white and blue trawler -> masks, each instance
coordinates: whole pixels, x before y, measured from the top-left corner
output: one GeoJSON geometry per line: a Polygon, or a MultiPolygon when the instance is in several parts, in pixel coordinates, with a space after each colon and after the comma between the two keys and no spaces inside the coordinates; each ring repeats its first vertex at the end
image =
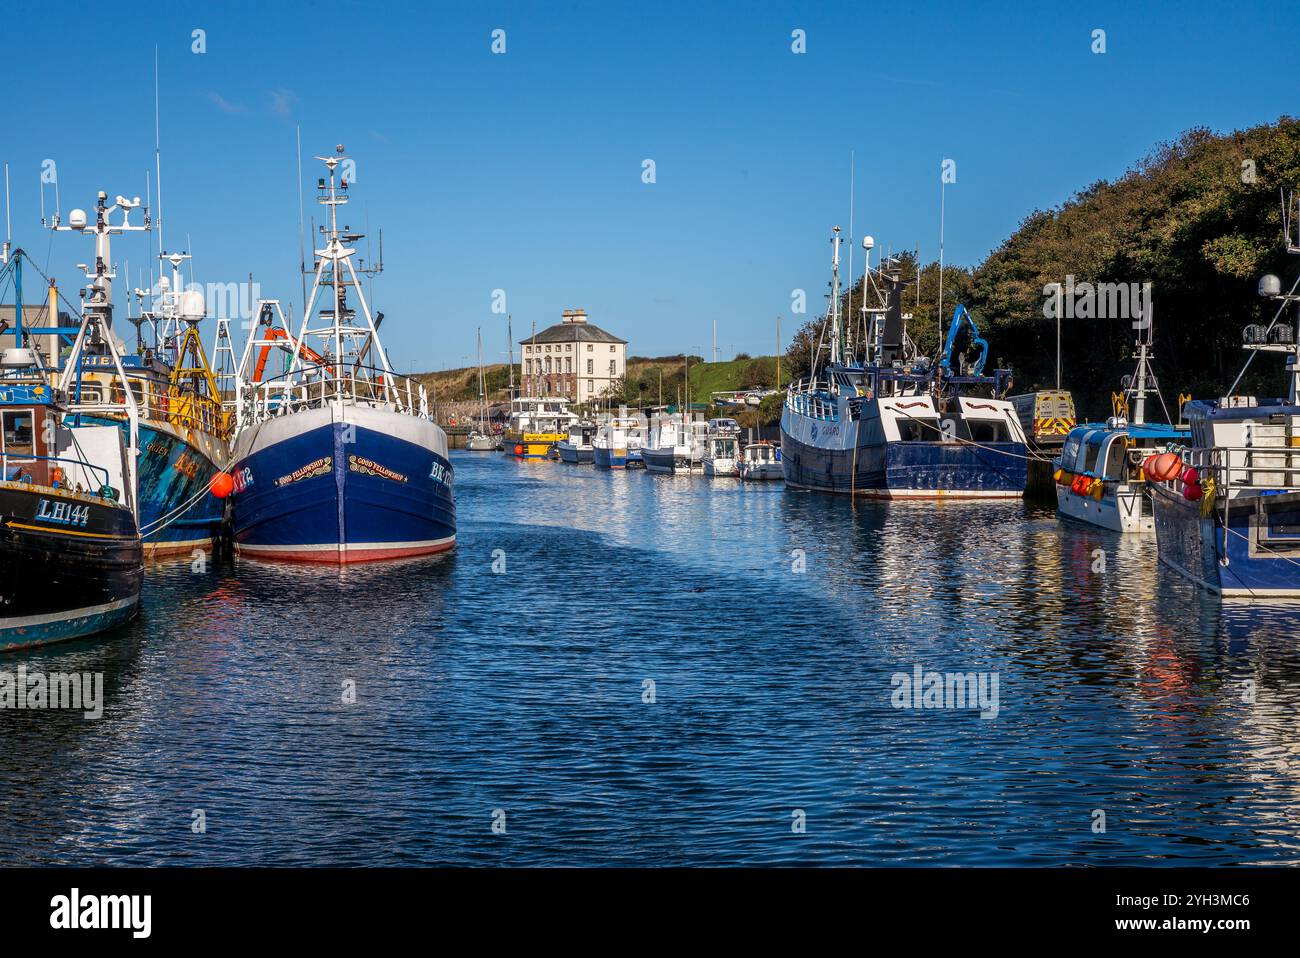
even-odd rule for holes
{"type": "Polygon", "coordinates": [[[232,452],[231,526],[234,546],[238,554],[264,558],[341,564],[430,554],[454,547],[456,531],[452,478],[445,433],[432,419],[424,386],[393,372],[358,276],[381,268],[354,265],[356,234],[340,221],[339,210],[348,200],[348,182],[337,178],[343,150],[337,156],[321,157],[329,176],[318,181],[319,201],[327,208],[323,248],[316,250],[315,279],[299,330],[295,334],[275,299],[260,302],[258,325],[247,341],[237,387],[237,425],[232,452]],[[283,357],[284,371],[263,379],[271,352],[283,357]]]}
{"type": "MultiPolygon", "coordinates": [[[[829,363],[788,388],[781,421],[782,460],[786,483],[792,487],[879,498],[1015,498],[1023,495],[1027,477],[1027,441],[1012,404],[1004,398],[1012,383],[1009,370],[997,370],[993,376],[982,375],[988,349],[965,307],[957,305],[943,355],[935,366],[918,353],[907,335],[902,307],[903,284],[891,262],[865,272],[864,292],[869,285],[883,305],[864,310],[866,361],[853,360],[840,314],[839,227],[834,228],[833,280],[829,321],[829,363]],[[969,371],[953,361],[957,334],[966,326],[982,352],[969,371]]],[[[873,242],[867,237],[863,246],[870,251],[873,242]]]]}
{"type": "MultiPolygon", "coordinates": [[[[1248,326],[1244,332],[1244,348],[1253,352],[1272,352],[1286,355],[1289,386],[1285,399],[1233,394],[1236,384],[1221,399],[1189,401],[1183,409],[1191,430],[1190,442],[1172,449],[1153,464],[1153,506],[1160,561],[1203,587],[1226,598],[1300,598],[1300,312],[1299,277],[1285,295],[1276,276],[1263,277],[1259,292],[1282,303],[1270,326],[1248,326]],[[1297,305],[1296,325],[1282,320],[1288,305],[1297,305]]],[[[1291,241],[1288,230],[1289,251],[1300,255],[1300,236],[1291,241]]]]}

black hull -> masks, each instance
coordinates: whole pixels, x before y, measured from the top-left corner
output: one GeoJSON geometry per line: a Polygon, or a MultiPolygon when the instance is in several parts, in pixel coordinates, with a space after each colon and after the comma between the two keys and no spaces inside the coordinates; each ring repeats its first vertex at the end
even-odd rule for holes
{"type": "Polygon", "coordinates": [[[134,517],[128,509],[95,498],[40,486],[0,483],[0,614],[0,652],[33,647],[95,634],[123,623],[136,615],[143,576],[143,549],[134,517]]]}

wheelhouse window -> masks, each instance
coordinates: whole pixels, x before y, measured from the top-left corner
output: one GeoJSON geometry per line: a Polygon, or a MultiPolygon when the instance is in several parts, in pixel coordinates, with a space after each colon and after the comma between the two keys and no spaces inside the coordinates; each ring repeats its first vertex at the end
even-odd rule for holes
{"type": "Polygon", "coordinates": [[[929,418],[901,418],[896,422],[900,441],[939,441],[942,437],[942,432],[937,419],[929,418]]]}
{"type": "Polygon", "coordinates": [[[975,442],[990,443],[1008,442],[1010,439],[1006,423],[998,420],[967,420],[970,439],[975,442]]]}
{"type": "Polygon", "coordinates": [[[11,455],[34,455],[33,440],[33,415],[31,410],[7,410],[3,412],[3,431],[4,453],[11,455]]]}

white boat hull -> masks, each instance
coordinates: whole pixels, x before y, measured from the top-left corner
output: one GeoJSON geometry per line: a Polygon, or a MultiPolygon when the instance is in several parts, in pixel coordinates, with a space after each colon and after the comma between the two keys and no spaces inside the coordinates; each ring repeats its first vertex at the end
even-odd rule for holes
{"type": "Polygon", "coordinates": [[[1096,500],[1089,496],[1079,496],[1067,486],[1057,485],[1058,512],[1064,517],[1088,523],[1117,532],[1125,533],[1154,532],[1154,521],[1149,503],[1140,484],[1132,483],[1119,483],[1108,487],[1100,500],[1096,500]]]}

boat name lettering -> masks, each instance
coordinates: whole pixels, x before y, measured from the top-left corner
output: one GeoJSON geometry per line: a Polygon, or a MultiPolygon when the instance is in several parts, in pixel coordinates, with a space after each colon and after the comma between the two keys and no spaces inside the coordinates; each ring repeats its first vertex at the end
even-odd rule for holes
{"type": "Polygon", "coordinates": [[[232,477],[235,493],[241,493],[253,485],[253,476],[250,467],[243,467],[232,472],[232,477]]]}
{"type": "Polygon", "coordinates": [[[35,519],[58,524],[83,527],[87,525],[89,517],[89,506],[60,500],[51,501],[43,498],[39,502],[35,519]]]}
{"type": "Polygon", "coordinates": [[[441,484],[448,485],[448,469],[446,465],[435,460],[432,465],[429,478],[441,484]]]}
{"type": "Polygon", "coordinates": [[[367,458],[349,454],[349,470],[356,472],[376,476],[403,483],[407,482],[407,477],[367,458]]]}
{"type": "Polygon", "coordinates": [[[165,456],[168,454],[168,448],[166,443],[159,439],[154,439],[147,444],[146,449],[150,454],[165,456]]]}
{"type": "Polygon", "coordinates": [[[332,463],[332,456],[325,456],[311,462],[286,475],[275,480],[275,486],[282,486],[305,479],[327,474],[331,471],[332,463]]]}

